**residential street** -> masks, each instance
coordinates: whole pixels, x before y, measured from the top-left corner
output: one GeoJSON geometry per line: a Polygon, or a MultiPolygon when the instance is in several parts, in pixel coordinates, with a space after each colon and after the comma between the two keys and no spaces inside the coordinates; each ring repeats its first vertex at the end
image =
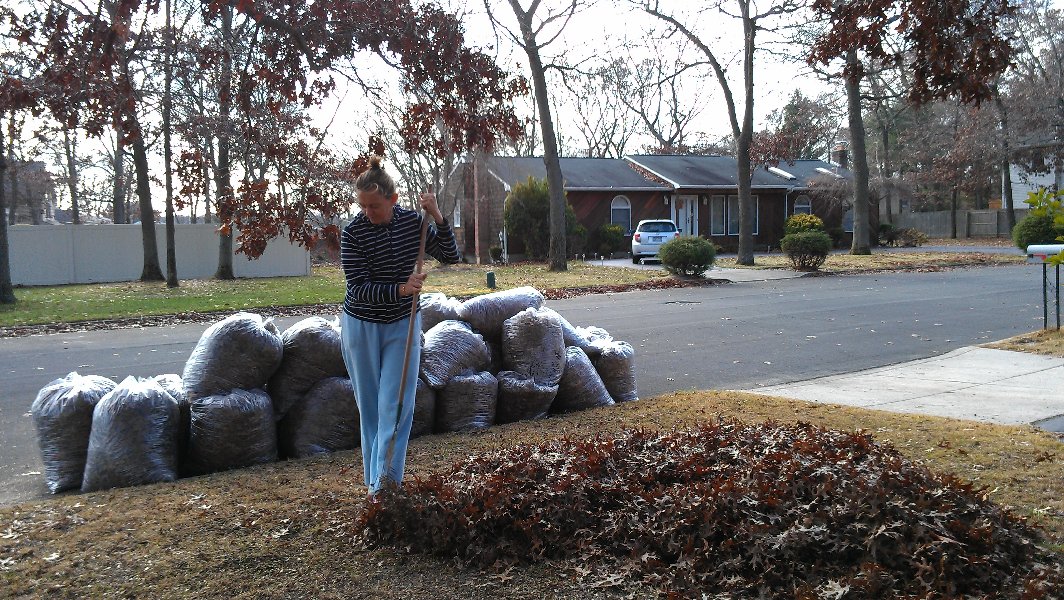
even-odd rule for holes
{"type": "MultiPolygon", "coordinates": [[[[816,277],[589,296],[547,302],[575,325],[596,325],[636,347],[637,378],[641,398],[682,389],[747,389],[872,368],[935,355],[1037,329],[1042,327],[1041,270],[1034,266],[1008,266],[933,272],[816,277]]],[[[128,375],[148,376],[179,372],[206,324],[152,328],[57,334],[0,340],[0,433],[4,441],[0,456],[0,505],[46,496],[36,441],[28,409],[39,388],[71,371],[103,375],[118,380],[128,375]]],[[[300,318],[278,319],[281,330],[300,318]]]]}

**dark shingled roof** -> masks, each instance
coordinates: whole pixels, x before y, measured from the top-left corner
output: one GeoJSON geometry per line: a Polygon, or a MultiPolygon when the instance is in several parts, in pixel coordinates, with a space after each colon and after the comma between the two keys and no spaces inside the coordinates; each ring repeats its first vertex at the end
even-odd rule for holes
{"type": "Polygon", "coordinates": [[[782,161],[770,172],[788,181],[795,189],[803,189],[808,188],[811,181],[821,178],[837,176],[852,181],[853,175],[849,169],[816,159],[801,159],[791,162],[782,161]],[[785,178],[783,173],[791,175],[794,179],[785,178]]]}
{"type": "MultiPolygon", "coordinates": [[[[560,158],[560,166],[563,174],[564,186],[567,191],[670,191],[670,186],[646,179],[624,160],[604,158],[560,158]]],[[[491,157],[486,160],[487,169],[498,179],[510,187],[527,180],[530,176],[542,179],[546,177],[546,170],[542,157],[491,157]]]]}
{"type": "MultiPolygon", "coordinates": [[[[678,189],[737,189],[737,162],[736,157],[700,155],[633,155],[625,158],[643,167],[671,183],[678,189]]],[[[754,169],[752,184],[754,188],[790,188],[789,182],[762,169],[754,169]]]]}

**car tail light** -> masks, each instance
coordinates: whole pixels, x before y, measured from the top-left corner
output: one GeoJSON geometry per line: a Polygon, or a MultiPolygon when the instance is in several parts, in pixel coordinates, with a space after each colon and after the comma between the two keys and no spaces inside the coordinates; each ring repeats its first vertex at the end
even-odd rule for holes
{"type": "Polygon", "coordinates": [[[641,234],[637,232],[635,233],[634,234],[634,239],[636,242],[640,242],[641,240],[641,234]]]}
{"type": "Polygon", "coordinates": [[[674,238],[680,236],[680,234],[678,231],[674,233],[674,238]]]}

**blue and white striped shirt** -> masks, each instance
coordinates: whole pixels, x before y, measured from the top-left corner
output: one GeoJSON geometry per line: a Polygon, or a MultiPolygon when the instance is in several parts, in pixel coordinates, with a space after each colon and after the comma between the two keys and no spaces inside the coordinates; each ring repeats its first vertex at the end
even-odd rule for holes
{"type": "MultiPolygon", "coordinates": [[[[400,297],[398,287],[406,282],[416,267],[421,221],[422,217],[419,213],[394,205],[392,219],[385,225],[374,225],[360,212],[344,229],[341,236],[341,261],[346,278],[345,313],[361,320],[379,323],[394,323],[410,315],[413,296],[400,297]]],[[[458,263],[460,259],[453,232],[446,220],[441,227],[431,222],[426,235],[426,255],[445,263],[458,263]]]]}

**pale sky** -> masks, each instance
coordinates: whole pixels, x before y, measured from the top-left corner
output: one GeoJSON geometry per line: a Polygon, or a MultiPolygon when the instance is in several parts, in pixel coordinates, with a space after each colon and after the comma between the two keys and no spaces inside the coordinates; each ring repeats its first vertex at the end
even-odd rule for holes
{"type": "MultiPolygon", "coordinates": [[[[592,64],[628,51],[621,47],[624,39],[639,41],[648,48],[641,51],[668,56],[674,53],[679,37],[654,45],[651,36],[652,29],[664,27],[661,21],[633,7],[627,0],[599,0],[577,14],[554,41],[542,51],[545,62],[560,55],[570,64],[592,64]]],[[[755,61],[755,128],[760,128],[771,111],[782,107],[795,89],[799,89],[807,96],[813,97],[830,88],[800,64],[787,63],[767,52],[758,51],[755,61]]],[[[453,0],[450,8],[466,6],[463,20],[467,43],[497,57],[498,63],[511,72],[522,74],[529,78],[526,56],[505,35],[497,38],[485,13],[482,0],[453,0]]],[[[740,68],[742,33],[741,22],[718,12],[693,23],[692,27],[730,69],[730,84],[742,119],[743,87],[740,68]]],[[[700,101],[705,105],[689,129],[690,133],[701,132],[716,137],[731,134],[724,95],[710,69],[706,68],[686,76],[690,87],[699,85],[697,77],[707,77],[701,83],[700,101]]],[[[330,132],[359,146],[365,142],[366,134],[362,125],[364,100],[360,92],[353,89],[344,97],[342,92],[323,110],[317,122],[323,124],[333,119],[330,132]]],[[[379,68],[377,59],[370,58],[359,62],[360,72],[385,82],[395,79],[393,73],[379,68]]],[[[555,102],[555,122],[561,136],[572,127],[570,109],[555,102]]],[[[511,27],[515,18],[506,2],[495,0],[495,15],[511,27]]],[[[682,0],[666,0],[661,3],[668,10],[684,10],[694,3],[682,0]]],[[[629,144],[627,153],[636,153],[650,139],[640,138],[629,144]]],[[[771,34],[762,32],[758,46],[771,42],[771,34]]],[[[556,7],[565,3],[560,0],[547,0],[542,5],[556,7]]],[[[531,99],[520,109],[526,117],[530,114],[531,99]]],[[[568,95],[556,82],[552,89],[561,89],[560,97],[568,95]]]]}

